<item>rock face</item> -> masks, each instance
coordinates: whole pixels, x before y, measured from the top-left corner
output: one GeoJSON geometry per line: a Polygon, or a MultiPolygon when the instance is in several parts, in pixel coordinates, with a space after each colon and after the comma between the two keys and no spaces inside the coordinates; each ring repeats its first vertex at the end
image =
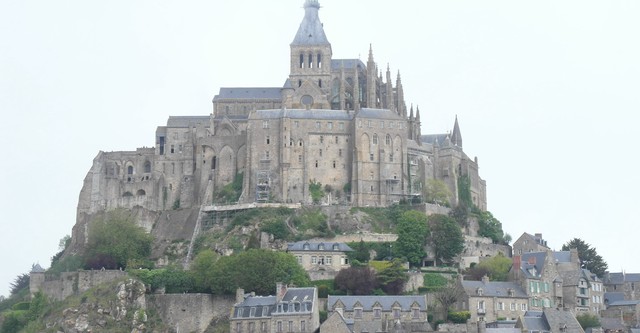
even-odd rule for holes
{"type": "Polygon", "coordinates": [[[47,329],[70,333],[95,332],[170,332],[155,318],[148,317],[144,283],[133,279],[128,279],[120,282],[100,286],[80,295],[71,297],[64,301],[66,306],[61,313],[52,313],[45,319],[47,329]]]}

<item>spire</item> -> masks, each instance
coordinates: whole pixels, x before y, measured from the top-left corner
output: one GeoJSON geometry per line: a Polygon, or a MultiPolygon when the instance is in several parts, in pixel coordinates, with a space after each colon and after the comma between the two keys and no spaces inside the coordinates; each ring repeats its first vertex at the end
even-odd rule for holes
{"type": "Polygon", "coordinates": [[[300,25],[297,33],[291,45],[317,45],[330,44],[325,34],[322,23],[320,21],[318,13],[320,8],[319,0],[306,0],[304,4],[305,15],[300,25]]]}
{"type": "Polygon", "coordinates": [[[360,98],[359,69],[358,71],[359,65],[356,65],[355,67],[354,88],[353,97],[354,101],[354,103],[353,107],[354,111],[358,112],[360,108],[360,98]]]}
{"type": "Polygon", "coordinates": [[[372,62],[374,61],[373,58],[372,44],[370,42],[370,47],[368,57],[368,62],[372,62]]]}
{"type": "Polygon", "coordinates": [[[367,102],[366,106],[369,108],[377,108],[376,101],[376,89],[377,73],[377,69],[373,57],[372,45],[370,44],[369,56],[367,64],[367,82],[366,80],[367,90],[366,97],[367,102]]]}
{"type": "Polygon", "coordinates": [[[389,64],[387,64],[386,79],[386,103],[385,108],[386,108],[392,111],[396,111],[394,100],[393,88],[392,83],[390,68],[389,64]]]}
{"type": "Polygon", "coordinates": [[[452,143],[457,146],[462,148],[462,140],[461,133],[458,122],[457,116],[456,114],[454,126],[452,134],[452,143]]]}
{"type": "Polygon", "coordinates": [[[409,119],[412,120],[413,120],[414,116],[414,112],[413,105],[412,103],[410,110],[410,115],[409,119]]]}
{"type": "Polygon", "coordinates": [[[416,116],[416,121],[418,121],[419,123],[420,119],[420,114],[419,107],[417,107],[416,116]]]}
{"type": "Polygon", "coordinates": [[[404,94],[401,79],[400,71],[398,71],[396,84],[397,94],[396,99],[397,97],[396,105],[398,114],[406,117],[406,107],[404,99],[404,94]]]}

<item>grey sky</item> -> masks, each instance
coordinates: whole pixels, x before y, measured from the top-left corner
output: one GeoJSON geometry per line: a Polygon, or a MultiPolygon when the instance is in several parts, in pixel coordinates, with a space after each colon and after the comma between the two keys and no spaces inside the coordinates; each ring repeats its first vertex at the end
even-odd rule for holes
{"type": "MultiPolygon", "coordinates": [[[[479,158],[481,176],[487,181],[489,209],[515,239],[523,232],[542,232],[552,248],[558,249],[570,238],[579,237],[592,244],[615,271],[640,272],[640,263],[628,254],[636,253],[637,205],[640,177],[634,167],[640,163],[636,150],[640,105],[640,1],[389,1],[321,0],[320,16],[336,58],[366,58],[370,42],[380,69],[401,70],[407,104],[420,105],[423,134],[448,132],[458,114],[466,153],[479,158]]],[[[303,16],[302,0],[270,1],[245,0],[227,1],[38,1],[4,0],[0,4],[0,137],[3,147],[0,169],[0,203],[2,247],[0,254],[0,294],[7,295],[9,282],[38,262],[47,268],[61,238],[72,230],[79,191],[97,151],[128,150],[153,145],[156,126],[165,124],[169,115],[209,115],[212,98],[220,86],[282,86],[288,74],[289,45],[303,16]]]]}

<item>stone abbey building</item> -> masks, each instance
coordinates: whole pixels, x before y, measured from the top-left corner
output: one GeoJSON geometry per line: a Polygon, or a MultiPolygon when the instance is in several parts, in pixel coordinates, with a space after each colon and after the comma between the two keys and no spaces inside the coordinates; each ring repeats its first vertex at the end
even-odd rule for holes
{"type": "Polygon", "coordinates": [[[452,129],[445,134],[422,135],[420,110],[406,105],[400,73],[393,81],[388,65],[384,76],[376,64],[370,48],[366,64],[358,59],[334,59],[331,46],[319,18],[320,5],[317,0],[305,0],[304,16],[290,46],[290,72],[281,87],[222,88],[213,99],[213,113],[209,115],[169,117],[167,124],[156,129],[155,147],[119,152],[99,152],[86,178],[80,196],[78,213],[92,213],[119,207],[131,208],[138,206],[154,211],[169,209],[177,203],[182,207],[195,207],[212,202],[212,194],[233,181],[237,174],[244,175],[240,203],[262,202],[311,203],[310,182],[319,183],[327,194],[324,199],[327,204],[341,203],[357,206],[385,206],[404,200],[419,198],[428,179],[439,179],[447,185],[452,193],[451,204],[456,204],[459,175],[469,176],[472,201],[481,209],[486,209],[486,184],[479,176],[477,159],[471,159],[463,152],[461,132],[456,118],[452,129]]]}

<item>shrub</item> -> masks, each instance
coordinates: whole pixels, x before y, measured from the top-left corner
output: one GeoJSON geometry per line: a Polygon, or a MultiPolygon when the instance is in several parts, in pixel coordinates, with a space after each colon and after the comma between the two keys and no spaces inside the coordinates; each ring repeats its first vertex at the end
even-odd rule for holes
{"type": "Polygon", "coordinates": [[[463,324],[467,322],[467,321],[471,316],[470,312],[468,311],[460,311],[458,312],[448,312],[448,320],[454,323],[459,324],[463,324]]]}

